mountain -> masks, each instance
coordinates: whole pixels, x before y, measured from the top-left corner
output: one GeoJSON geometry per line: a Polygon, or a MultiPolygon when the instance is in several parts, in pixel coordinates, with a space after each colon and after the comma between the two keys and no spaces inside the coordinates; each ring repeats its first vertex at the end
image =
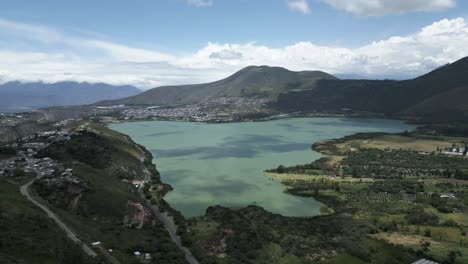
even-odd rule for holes
{"type": "Polygon", "coordinates": [[[417,78],[406,80],[342,80],[324,72],[316,71],[309,71],[295,72],[279,67],[257,66],[249,66],[222,80],[205,84],[160,87],[149,90],[137,95],[117,100],[103,101],[96,103],[100,105],[126,104],[131,105],[173,105],[202,102],[223,97],[261,98],[269,100],[269,108],[282,113],[300,112],[304,113],[323,112],[339,112],[346,108],[358,113],[370,113],[382,115],[389,117],[412,117],[432,121],[468,121],[468,57],[452,63],[445,65],[417,78]]]}
{"type": "Polygon", "coordinates": [[[318,71],[308,71],[294,72],[280,67],[258,66],[249,66],[222,80],[204,84],[169,86],[154,88],[137,95],[117,100],[103,101],[96,103],[99,105],[113,105],[117,104],[136,105],[172,105],[192,103],[198,103],[206,100],[224,97],[248,97],[246,98],[258,97],[275,100],[280,93],[295,90],[301,90],[305,87],[309,88],[314,86],[317,81],[324,79],[334,80],[336,77],[326,73],[318,71]]]}
{"type": "Polygon", "coordinates": [[[270,106],[282,112],[292,112],[296,111],[307,112],[334,112],[344,108],[348,108],[357,111],[376,113],[391,116],[410,116],[439,121],[447,120],[449,121],[468,120],[468,56],[458,61],[439,68],[429,73],[414,79],[401,81],[385,80],[320,80],[312,87],[305,86],[303,90],[286,92],[279,95],[277,101],[270,106]]]}
{"type": "Polygon", "coordinates": [[[62,106],[90,104],[100,100],[115,99],[135,95],[142,91],[132,86],[114,86],[102,83],[95,83],[95,84],[84,82],[66,82],[48,83],[38,82],[24,83],[15,81],[0,85],[0,111],[16,111],[27,110],[33,108],[51,106],[62,106]]]}

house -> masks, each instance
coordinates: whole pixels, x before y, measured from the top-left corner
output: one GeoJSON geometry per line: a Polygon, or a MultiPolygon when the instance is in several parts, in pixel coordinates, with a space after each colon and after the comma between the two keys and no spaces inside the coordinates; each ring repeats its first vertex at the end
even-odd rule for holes
{"type": "Polygon", "coordinates": [[[149,260],[153,259],[152,258],[150,253],[145,253],[145,259],[149,260]]]}
{"type": "Polygon", "coordinates": [[[139,251],[135,251],[134,254],[134,255],[138,257],[142,255],[141,254],[139,251]]]}
{"type": "Polygon", "coordinates": [[[441,196],[440,194],[440,198],[444,198],[455,199],[456,198],[454,194],[442,194],[441,196]]]}
{"type": "Polygon", "coordinates": [[[437,264],[439,263],[428,260],[424,259],[420,259],[420,260],[414,262],[411,264],[437,264]]]}
{"type": "Polygon", "coordinates": [[[137,189],[143,182],[142,180],[133,180],[132,183],[137,189]]]}
{"type": "Polygon", "coordinates": [[[101,242],[99,241],[95,242],[93,242],[92,245],[93,247],[97,247],[101,246],[101,242]]]}

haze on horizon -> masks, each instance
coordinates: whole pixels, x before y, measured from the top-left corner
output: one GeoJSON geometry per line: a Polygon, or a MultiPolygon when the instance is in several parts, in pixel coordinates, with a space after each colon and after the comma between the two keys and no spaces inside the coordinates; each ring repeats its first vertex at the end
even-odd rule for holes
{"type": "Polygon", "coordinates": [[[0,9],[0,56],[3,62],[0,68],[0,83],[14,80],[54,82],[68,80],[132,85],[145,89],[163,85],[195,83],[212,81],[225,77],[242,68],[251,65],[265,65],[286,67],[291,70],[319,70],[340,76],[358,75],[367,78],[411,78],[468,55],[468,2],[457,0],[371,1],[357,0],[261,0],[257,1],[239,0],[171,0],[155,1],[145,0],[137,2],[104,0],[99,2],[87,0],[71,3],[57,0],[35,1],[3,0],[0,9]]]}

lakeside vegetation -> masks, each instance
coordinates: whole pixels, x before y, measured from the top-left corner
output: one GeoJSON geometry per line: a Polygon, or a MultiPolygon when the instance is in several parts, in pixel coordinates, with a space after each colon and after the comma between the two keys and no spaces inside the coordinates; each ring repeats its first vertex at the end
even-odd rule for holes
{"type": "MultiPolygon", "coordinates": [[[[467,158],[462,155],[443,154],[446,149],[463,149],[467,138],[416,133],[391,134],[374,133],[355,135],[314,145],[313,149],[329,155],[312,163],[288,167],[282,166],[269,170],[264,174],[286,184],[285,192],[292,195],[315,198],[326,205],[320,210],[323,216],[311,218],[287,217],[270,213],[257,205],[235,210],[212,205],[203,217],[186,219],[163,200],[163,196],[171,187],[161,182],[158,171],[151,162],[151,153],[141,147],[146,157],[144,164],[151,173],[153,182],[144,189],[145,195],[171,216],[185,245],[189,246],[199,263],[322,263],[327,264],[344,263],[410,263],[420,258],[432,259],[442,263],[465,263],[468,259],[468,240],[466,236],[468,199],[467,158]]],[[[140,263],[145,261],[134,257],[133,251],[149,252],[158,263],[185,263],[184,258],[159,222],[150,220],[141,227],[136,223],[129,224],[124,221],[135,212],[128,206],[129,202],[143,202],[132,182],[141,180],[140,152],[137,145],[128,137],[100,125],[86,124],[84,130],[65,142],[55,142],[38,153],[37,157],[51,157],[73,170],[73,174],[79,178],[80,184],[70,185],[50,185],[44,181],[35,182],[34,189],[80,236],[85,242],[101,241],[105,248],[114,250],[112,255],[124,263],[140,263]]],[[[64,248],[61,254],[69,254],[64,248]]]]}
{"type": "Polygon", "coordinates": [[[252,206],[241,209],[230,209],[218,206],[208,208],[205,216],[187,220],[187,232],[182,232],[184,239],[202,263],[324,263],[328,264],[369,263],[410,263],[422,258],[430,259],[446,264],[459,264],[468,262],[468,238],[466,234],[468,226],[468,196],[467,187],[468,157],[446,153],[446,149],[464,148],[468,138],[443,135],[419,131],[412,133],[393,134],[377,133],[359,134],[325,142],[314,144],[313,149],[328,155],[309,164],[287,167],[280,165],[276,168],[267,170],[265,175],[283,183],[288,194],[304,197],[312,197],[327,205],[321,209],[322,216],[310,218],[285,217],[267,212],[260,207],[252,206]]]}
{"type": "MultiPolygon", "coordinates": [[[[333,208],[337,214],[348,214],[353,216],[353,221],[361,221],[372,230],[364,236],[368,239],[377,239],[388,246],[393,245],[403,246],[408,250],[413,250],[414,256],[433,259],[441,263],[464,263],[468,261],[467,214],[468,199],[467,184],[468,160],[466,156],[443,153],[444,149],[463,148],[468,139],[461,137],[452,137],[414,133],[406,133],[395,135],[378,133],[376,134],[359,134],[313,145],[315,150],[328,154],[328,157],[321,159],[310,164],[287,167],[282,166],[267,171],[267,175],[283,182],[287,187],[286,192],[295,195],[316,198],[333,208]]],[[[369,261],[347,252],[365,263],[369,261]]]]}

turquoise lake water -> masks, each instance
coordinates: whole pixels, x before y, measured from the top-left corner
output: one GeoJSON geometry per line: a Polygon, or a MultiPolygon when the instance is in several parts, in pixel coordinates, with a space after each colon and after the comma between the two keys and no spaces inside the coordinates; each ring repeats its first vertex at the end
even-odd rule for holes
{"type": "Polygon", "coordinates": [[[111,124],[111,128],[128,135],[152,152],[163,181],[172,185],[175,189],[164,197],[172,207],[180,211],[187,217],[203,215],[207,207],[213,205],[221,205],[229,207],[242,207],[252,204],[260,205],[268,211],[288,216],[311,216],[318,215],[321,204],[312,198],[300,198],[283,193],[284,185],[263,175],[263,170],[281,165],[292,165],[309,163],[321,157],[319,153],[311,151],[310,147],[314,142],[341,137],[360,132],[401,132],[414,129],[414,126],[396,120],[329,118],[296,118],[262,122],[213,124],[180,122],[152,121],[111,124]]]}

